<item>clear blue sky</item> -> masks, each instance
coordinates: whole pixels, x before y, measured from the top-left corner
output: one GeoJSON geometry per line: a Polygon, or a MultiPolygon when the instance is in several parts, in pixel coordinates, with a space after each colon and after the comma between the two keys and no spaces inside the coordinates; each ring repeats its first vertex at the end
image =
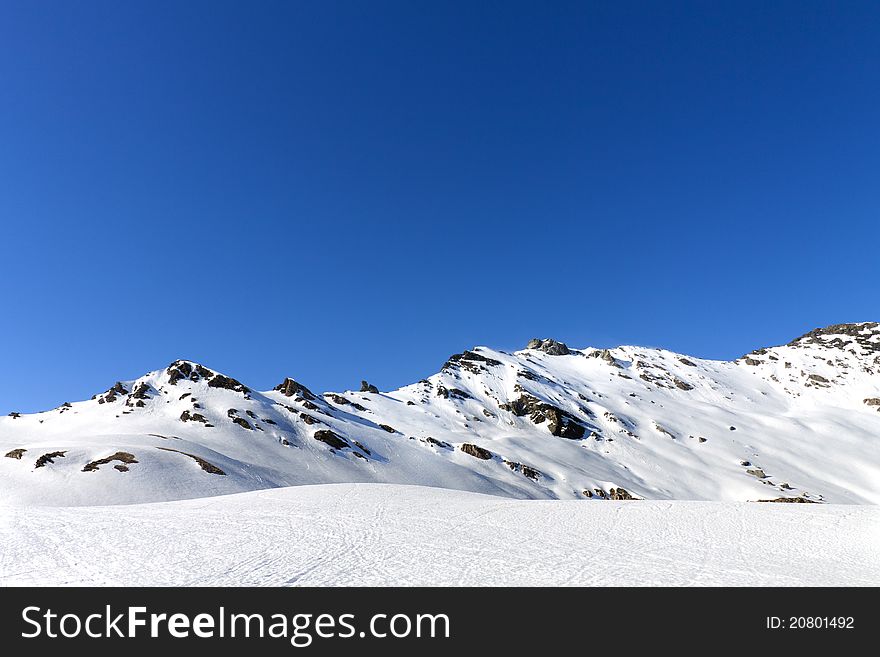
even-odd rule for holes
{"type": "Polygon", "coordinates": [[[0,6],[0,218],[2,225],[0,356],[0,411],[41,409],[84,397],[185,356],[267,389],[289,374],[318,390],[355,387],[363,377],[388,390],[436,372],[448,354],[479,344],[518,349],[532,336],[552,336],[577,346],[638,343],[724,359],[787,340],[820,324],[880,319],[880,37],[880,2],[720,2],[86,2],[4,0],[0,6]]]}

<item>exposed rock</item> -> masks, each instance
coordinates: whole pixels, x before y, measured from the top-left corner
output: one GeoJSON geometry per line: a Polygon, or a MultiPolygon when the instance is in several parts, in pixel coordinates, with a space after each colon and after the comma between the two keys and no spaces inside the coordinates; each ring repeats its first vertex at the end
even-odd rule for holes
{"type": "Polygon", "coordinates": [[[573,415],[561,409],[527,394],[523,394],[518,399],[500,405],[500,409],[508,411],[519,417],[529,415],[532,422],[539,424],[548,419],[548,427],[552,435],[572,439],[581,439],[586,431],[573,415]]]}
{"type": "Polygon", "coordinates": [[[566,344],[563,343],[550,338],[542,339],[534,338],[528,342],[527,349],[532,349],[541,351],[549,355],[557,356],[564,355],[569,355],[570,351],[566,344]]]}
{"type": "Polygon", "coordinates": [[[476,458],[484,460],[488,460],[492,458],[491,452],[476,445],[468,443],[465,443],[460,446],[461,451],[476,458]]]}
{"type": "Polygon", "coordinates": [[[636,500],[629,492],[622,488],[618,487],[619,488],[611,488],[609,492],[609,499],[614,500],[636,500]]]}
{"type": "Polygon", "coordinates": [[[207,425],[208,423],[207,419],[202,415],[198,413],[192,413],[186,410],[181,413],[180,420],[184,422],[190,421],[199,422],[207,425]]]}
{"type": "Polygon", "coordinates": [[[688,359],[683,357],[679,357],[678,359],[680,363],[690,367],[695,367],[698,365],[692,361],[688,359]]]}
{"type": "Polygon", "coordinates": [[[528,478],[537,481],[542,475],[542,473],[536,469],[521,463],[504,460],[504,462],[512,471],[519,472],[528,478]]]}
{"type": "Polygon", "coordinates": [[[156,448],[165,451],[178,453],[186,456],[194,460],[201,468],[201,469],[210,474],[221,475],[227,475],[223,470],[198,456],[193,454],[170,448],[164,447],[158,447],[156,448]]]}
{"type": "Polygon", "coordinates": [[[758,502],[769,503],[816,503],[815,501],[806,498],[802,496],[796,497],[780,497],[773,499],[766,499],[758,500],[758,502]]]}
{"type": "Polygon", "coordinates": [[[746,474],[748,474],[760,479],[765,479],[768,475],[760,468],[755,468],[746,470],[746,474]]]}
{"type": "MultiPolygon", "coordinates": [[[[340,395],[333,393],[324,393],[332,402],[338,405],[350,405],[357,410],[362,411],[368,410],[365,407],[357,403],[352,402],[346,398],[340,395]]],[[[304,404],[304,406],[309,407],[304,404]]]]}
{"type": "Polygon", "coordinates": [[[348,442],[331,430],[317,430],[313,437],[318,440],[327,444],[332,448],[337,449],[342,449],[350,446],[348,442]]]}
{"type": "Polygon", "coordinates": [[[362,379],[360,388],[360,392],[373,393],[377,394],[381,391],[374,385],[370,384],[366,381],[362,379]]]}
{"type": "Polygon", "coordinates": [[[147,394],[150,390],[150,386],[146,382],[142,382],[135,386],[128,399],[132,399],[141,400],[150,399],[150,396],[147,394]]]}
{"type": "Polygon", "coordinates": [[[301,418],[307,425],[312,425],[321,422],[314,417],[303,412],[299,414],[301,418]]]}
{"type": "Polygon", "coordinates": [[[240,417],[233,417],[232,420],[233,423],[238,425],[245,429],[249,430],[253,430],[253,428],[249,422],[245,419],[240,417]]]}
{"type": "Polygon", "coordinates": [[[397,433],[397,432],[394,428],[389,425],[385,424],[380,424],[379,427],[383,429],[385,431],[389,433],[397,433]]]}
{"type": "Polygon", "coordinates": [[[370,450],[363,445],[363,444],[356,440],[353,440],[354,445],[356,446],[362,451],[368,455],[372,454],[370,450]]]}
{"type": "Polygon", "coordinates": [[[442,369],[453,369],[457,367],[461,367],[474,373],[479,373],[483,368],[483,366],[490,367],[503,365],[500,361],[489,358],[473,351],[465,351],[459,354],[453,354],[444,364],[442,369]]]}
{"type": "Polygon", "coordinates": [[[39,468],[44,467],[47,463],[51,464],[54,463],[54,459],[57,458],[65,457],[67,451],[57,451],[53,452],[47,453],[39,457],[35,463],[35,468],[39,468]]]}
{"type": "Polygon", "coordinates": [[[693,390],[694,386],[688,383],[677,378],[674,378],[673,381],[675,386],[680,389],[686,391],[693,390]]]}
{"type": "Polygon", "coordinates": [[[97,400],[99,404],[110,403],[116,402],[119,396],[123,396],[129,394],[128,392],[121,382],[116,382],[115,385],[102,394],[97,396],[97,400]]]}
{"type": "Polygon", "coordinates": [[[869,406],[873,406],[880,407],[880,398],[866,398],[864,401],[865,404],[869,406]]]}
{"type": "Polygon", "coordinates": [[[230,377],[218,374],[216,374],[208,380],[208,387],[226,389],[243,393],[248,393],[249,389],[238,381],[230,377]]]}
{"type": "Polygon", "coordinates": [[[289,377],[284,379],[285,380],[273,389],[288,397],[299,396],[307,400],[315,400],[316,396],[306,387],[289,377]]]}
{"type": "Polygon", "coordinates": [[[448,443],[444,441],[436,439],[430,436],[425,439],[429,444],[446,449],[452,449],[452,446],[448,443]]]}
{"type": "Polygon", "coordinates": [[[4,455],[6,458],[10,458],[14,459],[21,460],[23,455],[27,452],[27,448],[19,448],[11,450],[4,455]]]}
{"type": "Polygon", "coordinates": [[[455,388],[447,388],[442,385],[438,385],[436,395],[445,398],[469,399],[473,397],[465,391],[455,388]]]}
{"type": "Polygon", "coordinates": [[[126,466],[138,462],[132,454],[125,452],[119,451],[110,456],[87,463],[83,468],[83,472],[97,471],[101,465],[108,464],[113,461],[120,461],[123,465],[114,467],[121,472],[125,472],[129,470],[126,466]]]}
{"type": "Polygon", "coordinates": [[[762,361],[748,357],[745,357],[744,361],[746,365],[753,366],[758,366],[762,364],[762,361]]]}
{"type": "Polygon", "coordinates": [[[13,419],[17,419],[21,417],[21,413],[17,412],[10,412],[7,416],[13,419]]]}

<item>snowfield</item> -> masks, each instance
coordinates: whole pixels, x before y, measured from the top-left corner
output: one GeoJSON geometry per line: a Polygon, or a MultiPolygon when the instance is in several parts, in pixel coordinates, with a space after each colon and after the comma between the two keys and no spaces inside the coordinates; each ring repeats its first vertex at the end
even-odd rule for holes
{"type": "Polygon", "coordinates": [[[651,501],[520,500],[426,487],[372,484],[338,484],[294,487],[191,500],[126,506],[86,507],[0,506],[0,585],[195,586],[439,585],[588,586],[682,585],[880,586],[880,509],[875,506],[651,501]]]}

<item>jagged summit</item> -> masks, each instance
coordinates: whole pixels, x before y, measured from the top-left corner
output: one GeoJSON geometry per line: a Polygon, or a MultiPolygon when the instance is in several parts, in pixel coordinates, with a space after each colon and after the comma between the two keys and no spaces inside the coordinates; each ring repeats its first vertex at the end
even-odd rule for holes
{"type": "Polygon", "coordinates": [[[0,418],[0,496],[49,504],[110,504],[204,496],[296,484],[368,481],[439,486],[519,498],[761,500],[880,503],[880,460],[875,447],[880,428],[880,331],[874,322],[815,329],[787,345],[759,349],[736,361],[714,361],[641,346],[573,349],[553,338],[531,340],[527,349],[511,353],[480,346],[452,355],[437,373],[409,386],[381,393],[365,379],[357,390],[318,394],[289,376],[271,390],[260,392],[227,375],[192,361],[181,359],[132,381],[119,381],[88,401],[65,403],[51,411],[0,418]]]}
{"type": "Polygon", "coordinates": [[[550,355],[567,355],[571,352],[566,344],[555,340],[551,338],[546,338],[542,339],[538,338],[533,338],[528,343],[526,348],[529,349],[539,350],[550,355]]]}
{"type": "Polygon", "coordinates": [[[880,322],[862,322],[858,323],[839,324],[821,328],[817,328],[791,341],[788,346],[798,346],[815,345],[832,348],[858,350],[869,353],[880,352],[880,322]]]}

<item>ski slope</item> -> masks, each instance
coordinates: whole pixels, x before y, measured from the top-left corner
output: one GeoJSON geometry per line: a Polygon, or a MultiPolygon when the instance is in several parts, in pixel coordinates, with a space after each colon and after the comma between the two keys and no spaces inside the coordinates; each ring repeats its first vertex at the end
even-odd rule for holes
{"type": "Polygon", "coordinates": [[[637,585],[880,586],[880,509],[872,506],[651,501],[612,501],[604,502],[520,500],[425,487],[366,484],[343,484],[293,487],[194,500],[127,506],[61,508],[0,506],[0,585],[173,586],[341,586],[345,585],[456,586],[633,586],[637,585]]]}

